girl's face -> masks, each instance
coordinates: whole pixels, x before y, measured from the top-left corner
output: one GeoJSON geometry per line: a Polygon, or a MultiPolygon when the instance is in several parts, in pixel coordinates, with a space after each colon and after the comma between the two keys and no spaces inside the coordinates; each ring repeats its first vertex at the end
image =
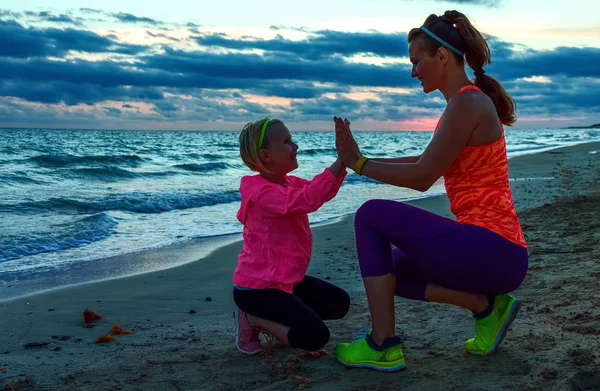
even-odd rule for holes
{"type": "Polygon", "coordinates": [[[284,175],[298,168],[297,155],[298,146],[292,141],[292,135],[286,126],[282,124],[277,124],[271,129],[270,129],[268,146],[264,149],[265,153],[261,157],[266,168],[274,173],[284,175]]]}

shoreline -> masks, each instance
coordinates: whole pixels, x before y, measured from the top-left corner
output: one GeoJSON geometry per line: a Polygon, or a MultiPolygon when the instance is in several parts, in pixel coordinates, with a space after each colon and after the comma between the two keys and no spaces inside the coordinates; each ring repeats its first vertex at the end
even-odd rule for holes
{"type": "MultiPolygon", "coordinates": [[[[196,262],[200,262],[222,247],[236,243],[241,243],[241,231],[206,237],[187,238],[183,240],[177,240],[165,245],[159,245],[142,248],[129,252],[110,256],[73,262],[63,270],[59,268],[46,272],[31,272],[35,277],[18,281],[18,277],[28,273],[21,270],[6,273],[10,276],[12,273],[16,279],[7,283],[0,285],[0,303],[67,288],[93,283],[138,276],[149,273],[167,270],[196,262]],[[160,262],[166,258],[177,258],[177,261],[160,262]]],[[[571,144],[567,146],[548,147],[541,150],[529,151],[509,157],[509,178],[512,177],[510,168],[515,158],[520,164],[520,159],[527,159],[532,156],[550,153],[554,151],[588,145],[597,145],[596,149],[592,148],[591,154],[600,148],[600,141],[590,141],[571,144]]],[[[426,200],[445,196],[445,192],[420,196],[400,201],[427,209],[444,200],[428,202],[426,200]]],[[[310,225],[312,229],[338,223],[352,217],[355,212],[349,212],[343,215],[330,218],[310,225]]],[[[533,171],[533,176],[522,178],[512,178],[511,185],[514,193],[515,182],[535,180],[536,176],[533,171]]],[[[442,208],[435,213],[453,218],[452,214],[447,210],[442,208]]],[[[543,177],[538,180],[550,180],[550,177],[543,177]]]]}
{"type": "MultiPolygon", "coordinates": [[[[101,389],[201,389],[211,391],[247,389],[272,390],[310,388],[315,390],[460,389],[503,389],[507,388],[569,390],[572,384],[592,384],[600,370],[600,294],[596,288],[600,279],[600,250],[598,246],[600,191],[600,155],[590,153],[600,148],[600,143],[595,142],[509,160],[509,176],[531,179],[511,182],[515,202],[529,247],[530,267],[525,282],[514,294],[523,300],[523,307],[498,353],[488,357],[467,356],[461,344],[472,335],[473,321],[468,311],[455,307],[396,298],[397,327],[405,337],[404,348],[408,370],[394,374],[345,369],[332,357],[336,343],[349,341],[353,332],[369,324],[369,314],[355,251],[352,214],[335,223],[313,227],[314,247],[308,274],[327,280],[347,290],[351,298],[351,310],[344,319],[327,322],[332,335],[323,357],[313,357],[275,342],[271,350],[253,357],[241,355],[235,348],[231,278],[241,243],[236,241],[219,248],[201,260],[165,270],[58,289],[0,303],[0,326],[3,332],[0,342],[0,386],[16,389],[96,390],[101,389]],[[110,331],[114,323],[134,332],[130,335],[117,335],[114,343],[94,344],[97,337],[110,331]],[[81,315],[87,307],[104,317],[87,328],[81,315]]],[[[419,199],[418,206],[442,215],[450,215],[446,196],[419,199]]]]}

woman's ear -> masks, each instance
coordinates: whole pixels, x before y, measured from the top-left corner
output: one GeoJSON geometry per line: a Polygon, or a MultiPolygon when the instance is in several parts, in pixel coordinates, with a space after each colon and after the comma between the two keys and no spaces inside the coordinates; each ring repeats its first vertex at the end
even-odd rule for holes
{"type": "Polygon", "coordinates": [[[448,63],[450,54],[448,49],[442,46],[437,49],[436,53],[436,57],[438,60],[442,65],[446,65],[448,63]]]}

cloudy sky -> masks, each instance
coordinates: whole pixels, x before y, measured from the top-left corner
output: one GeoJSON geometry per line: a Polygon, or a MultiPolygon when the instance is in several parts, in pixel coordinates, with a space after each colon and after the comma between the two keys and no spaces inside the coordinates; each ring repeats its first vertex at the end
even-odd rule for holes
{"type": "Polygon", "coordinates": [[[301,1],[243,0],[153,2],[148,0],[60,1],[31,0],[3,0],[0,7],[0,127],[26,127],[130,129],[239,130],[242,124],[264,115],[280,117],[295,130],[326,130],[332,127],[332,115],[348,116],[356,130],[431,130],[446,104],[439,92],[424,95],[417,81],[410,78],[406,36],[411,28],[420,26],[429,13],[441,14],[449,8],[464,12],[489,39],[494,63],[485,72],[501,81],[518,103],[518,128],[541,128],[600,123],[600,3],[596,0],[570,2],[554,0],[467,0],[445,1],[400,0],[305,0],[301,1]]]}

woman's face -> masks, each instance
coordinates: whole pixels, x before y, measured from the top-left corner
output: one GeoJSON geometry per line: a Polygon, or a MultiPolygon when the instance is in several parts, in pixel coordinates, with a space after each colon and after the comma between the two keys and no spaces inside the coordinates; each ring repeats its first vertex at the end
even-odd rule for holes
{"type": "Polygon", "coordinates": [[[431,55],[425,50],[421,46],[418,38],[409,43],[409,58],[412,64],[411,77],[418,78],[421,83],[424,92],[427,93],[437,90],[441,84],[443,72],[443,68],[439,58],[435,55],[431,55]]]}

